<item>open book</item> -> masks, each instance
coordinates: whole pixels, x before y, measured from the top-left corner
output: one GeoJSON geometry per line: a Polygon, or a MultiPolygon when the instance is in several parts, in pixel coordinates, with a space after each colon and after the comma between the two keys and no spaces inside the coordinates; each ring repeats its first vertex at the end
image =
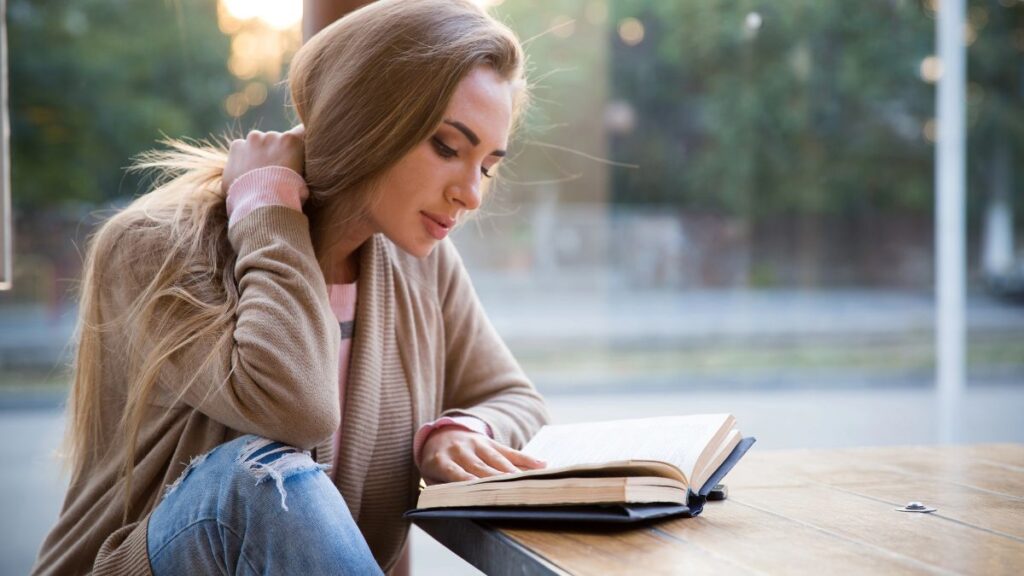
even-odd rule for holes
{"type": "Polygon", "coordinates": [[[530,509],[553,512],[564,520],[592,506],[632,506],[632,510],[655,509],[698,514],[710,490],[753,443],[753,438],[744,439],[736,428],[734,417],[728,414],[708,414],[546,426],[523,448],[523,452],[547,462],[548,468],[430,486],[421,491],[416,509],[406,516],[522,517],[531,518],[530,509]],[[450,512],[477,508],[475,515],[450,512]],[[507,507],[520,507],[518,513],[507,507]]]}

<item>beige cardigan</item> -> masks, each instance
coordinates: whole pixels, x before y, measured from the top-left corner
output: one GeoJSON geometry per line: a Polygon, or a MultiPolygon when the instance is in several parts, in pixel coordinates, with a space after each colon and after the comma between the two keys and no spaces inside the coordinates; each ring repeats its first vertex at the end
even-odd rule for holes
{"type": "MultiPolygon", "coordinates": [[[[232,349],[201,374],[180,404],[172,402],[211,347],[200,343],[174,356],[160,375],[152,413],[140,430],[129,523],[122,525],[123,496],[115,484],[122,444],[115,427],[124,405],[129,354],[114,337],[104,341],[102,390],[104,427],[100,455],[72,478],[58,521],[43,543],[33,574],[151,574],[146,546],[147,521],[166,487],[180,475],[191,458],[243,434],[253,433],[310,450],[319,463],[332,463],[332,436],[340,421],[342,436],[337,485],[381,567],[390,570],[404,543],[409,527],[400,514],[414,506],[419,476],[412,459],[412,438],[419,426],[449,412],[472,414],[489,424],[497,441],[519,448],[548,419],[544,403],[485,316],[454,246],[445,240],[423,260],[406,255],[381,235],[375,235],[361,248],[358,305],[344,415],[340,415],[337,378],[340,331],[329,305],[325,282],[314,255],[306,215],[286,207],[272,206],[257,209],[231,228],[228,238],[238,257],[234,271],[240,294],[232,349]]],[[[101,314],[108,321],[152,273],[154,259],[143,254],[130,262],[125,250],[111,255],[102,277],[101,314]]]]}

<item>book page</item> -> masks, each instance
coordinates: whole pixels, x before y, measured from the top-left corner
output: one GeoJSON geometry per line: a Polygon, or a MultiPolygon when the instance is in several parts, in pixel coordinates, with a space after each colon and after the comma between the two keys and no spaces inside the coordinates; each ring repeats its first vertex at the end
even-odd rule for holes
{"type": "Polygon", "coordinates": [[[690,478],[701,454],[714,441],[713,451],[719,442],[734,424],[734,418],[728,414],[710,414],[706,415],[675,416],[574,424],[544,426],[522,451],[547,462],[549,468],[585,464],[596,464],[612,461],[645,460],[658,460],[670,463],[690,478]]]}
{"type": "Polygon", "coordinates": [[[708,462],[698,470],[695,470],[693,476],[690,478],[694,491],[699,491],[710,477],[721,465],[739,443],[742,438],[740,431],[736,429],[731,429],[725,440],[715,452],[708,462]]]}

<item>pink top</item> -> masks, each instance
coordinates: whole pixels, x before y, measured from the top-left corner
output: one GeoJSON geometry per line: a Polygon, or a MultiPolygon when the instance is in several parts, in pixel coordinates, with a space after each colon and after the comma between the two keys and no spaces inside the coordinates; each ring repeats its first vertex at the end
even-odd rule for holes
{"type": "MultiPolygon", "coordinates": [[[[229,219],[229,228],[259,207],[275,205],[285,206],[299,211],[310,193],[301,175],[288,168],[280,166],[269,166],[249,171],[235,180],[229,188],[226,203],[229,219]]],[[[357,283],[345,284],[329,284],[328,289],[330,305],[341,328],[342,339],[339,354],[339,394],[344,415],[345,384],[347,379],[352,340],[355,332],[357,289],[357,283]]],[[[420,427],[414,437],[414,461],[419,468],[421,448],[434,430],[448,426],[454,426],[473,432],[481,433],[493,438],[493,433],[485,422],[471,415],[443,416],[420,427]]],[[[337,459],[340,454],[341,426],[335,431],[335,461],[329,472],[332,480],[337,467],[337,459]]]]}
{"type": "MultiPolygon", "coordinates": [[[[342,414],[344,413],[345,387],[347,376],[352,339],[354,334],[357,288],[357,283],[353,282],[349,284],[328,284],[328,291],[331,308],[339,324],[341,331],[341,344],[339,354],[339,372],[338,383],[342,414]]],[[[334,481],[340,455],[341,429],[340,425],[334,434],[334,461],[327,473],[334,481]]]]}

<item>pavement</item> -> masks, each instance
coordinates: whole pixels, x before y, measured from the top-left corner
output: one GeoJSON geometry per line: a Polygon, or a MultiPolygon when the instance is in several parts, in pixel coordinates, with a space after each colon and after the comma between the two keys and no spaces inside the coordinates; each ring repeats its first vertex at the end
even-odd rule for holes
{"type": "MultiPolygon", "coordinates": [[[[529,355],[538,350],[568,350],[620,346],[684,349],[715,347],[725,344],[755,347],[783,343],[798,345],[825,341],[856,343],[872,340],[931,339],[935,328],[935,305],[930,293],[892,290],[662,290],[619,288],[599,275],[561,278],[540,284],[534,276],[525,277],[474,271],[474,285],[492,323],[515,353],[529,355]]],[[[0,368],[51,366],[66,358],[78,311],[72,306],[54,308],[40,305],[0,303],[0,368]]],[[[976,337],[1024,336],[1024,306],[978,293],[969,296],[965,318],[969,335],[976,337]]]]}

